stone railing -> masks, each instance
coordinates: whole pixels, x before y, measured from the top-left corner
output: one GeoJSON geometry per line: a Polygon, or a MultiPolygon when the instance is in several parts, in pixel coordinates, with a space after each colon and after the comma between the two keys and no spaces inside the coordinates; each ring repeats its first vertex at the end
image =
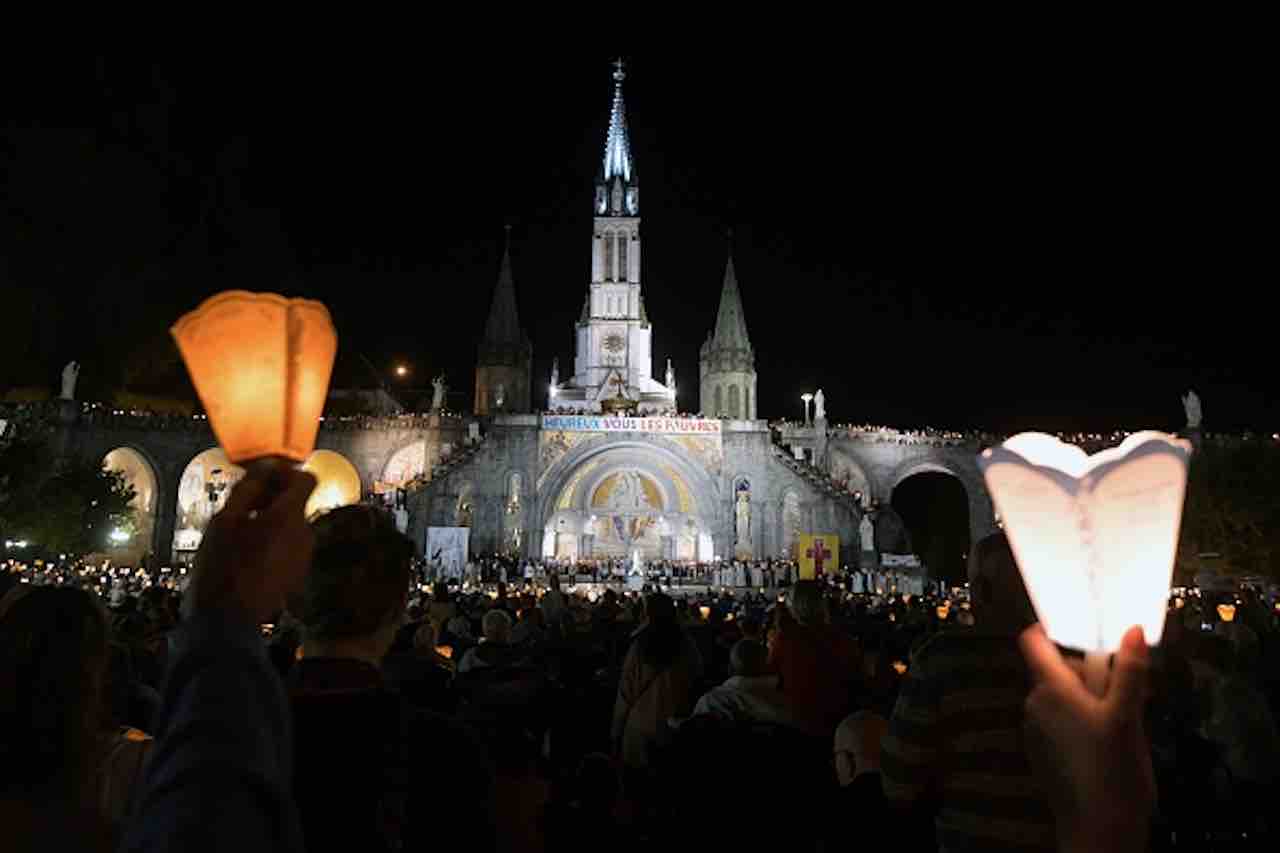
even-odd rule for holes
{"type": "MultiPolygon", "coordinates": [[[[74,423],[80,427],[150,431],[203,431],[209,429],[207,415],[158,412],[144,409],[115,407],[109,404],[52,400],[29,403],[0,403],[0,419],[17,424],[60,424],[74,417],[74,423]]],[[[326,431],[387,430],[423,430],[442,425],[461,426],[464,420],[461,413],[443,412],[394,415],[325,415],[320,418],[320,429],[326,431]]]]}

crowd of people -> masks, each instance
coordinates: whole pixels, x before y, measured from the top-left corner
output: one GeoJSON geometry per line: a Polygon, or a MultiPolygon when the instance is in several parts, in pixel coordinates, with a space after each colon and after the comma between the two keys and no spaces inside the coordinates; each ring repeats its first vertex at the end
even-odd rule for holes
{"type": "Polygon", "coordinates": [[[210,526],[194,569],[175,575],[76,563],[6,564],[0,575],[0,769],[7,843],[15,849],[409,849],[452,838],[469,849],[560,850],[720,844],[745,849],[835,850],[891,828],[895,846],[907,849],[1194,849],[1274,839],[1268,804],[1276,791],[1280,746],[1274,715],[1280,684],[1280,636],[1275,605],[1249,589],[1222,600],[1186,592],[1171,599],[1164,639],[1151,650],[1133,633],[1116,657],[1105,696],[1095,698],[1037,626],[1006,541],[998,533],[974,549],[967,601],[887,591],[856,594],[832,579],[783,581],[770,588],[667,589],[658,581],[637,592],[579,582],[577,568],[474,584],[429,583],[390,515],[365,504],[337,509],[307,523],[302,516],[310,475],[254,472],[240,482],[210,526]]]}

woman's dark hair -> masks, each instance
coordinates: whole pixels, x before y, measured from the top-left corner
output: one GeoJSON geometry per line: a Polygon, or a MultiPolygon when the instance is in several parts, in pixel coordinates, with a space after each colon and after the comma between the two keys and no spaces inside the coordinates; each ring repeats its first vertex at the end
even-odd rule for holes
{"type": "Polygon", "coordinates": [[[108,659],[109,623],[100,605],[89,593],[75,588],[17,587],[0,599],[0,790],[5,796],[41,797],[61,789],[63,795],[80,795],[88,781],[104,718],[104,689],[108,659]]]}
{"type": "Polygon", "coordinates": [[[315,548],[304,594],[301,619],[310,637],[332,639],[369,636],[399,617],[406,601],[413,543],[397,530],[394,520],[388,513],[370,506],[354,505],[339,508],[318,517],[311,524],[315,537],[315,548]]]}
{"type": "Polygon", "coordinates": [[[662,593],[654,593],[645,598],[645,611],[648,623],[636,638],[639,653],[643,660],[656,667],[664,668],[671,665],[679,654],[683,641],[683,636],[676,621],[674,603],[670,597],[662,593]]]}
{"type": "Polygon", "coordinates": [[[446,581],[440,580],[435,583],[433,589],[433,601],[437,603],[449,603],[451,599],[446,581]]]}

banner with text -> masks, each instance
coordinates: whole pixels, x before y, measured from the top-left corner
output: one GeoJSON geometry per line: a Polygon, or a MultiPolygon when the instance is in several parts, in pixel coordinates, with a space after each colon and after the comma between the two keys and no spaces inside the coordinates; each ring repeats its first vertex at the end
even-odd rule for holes
{"type": "Polygon", "coordinates": [[[644,432],[691,435],[720,435],[722,423],[718,420],[691,418],[656,417],[619,417],[588,415],[542,415],[542,428],[547,430],[601,432],[644,432]]]}

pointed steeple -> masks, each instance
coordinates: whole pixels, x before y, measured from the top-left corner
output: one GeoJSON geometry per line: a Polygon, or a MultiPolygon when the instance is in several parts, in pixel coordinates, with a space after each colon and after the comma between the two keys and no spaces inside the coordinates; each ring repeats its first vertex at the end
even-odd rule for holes
{"type": "Polygon", "coordinates": [[[506,225],[506,238],[500,270],[482,343],[482,350],[489,347],[518,346],[523,344],[525,339],[519,324],[514,284],[510,260],[510,225],[506,225]]]}
{"type": "Polygon", "coordinates": [[[732,250],[730,250],[726,268],[715,329],[709,343],[715,348],[751,350],[745,318],[733,263],[732,250]]]}
{"type": "Polygon", "coordinates": [[[479,415],[488,415],[497,412],[525,412],[530,410],[530,390],[532,346],[520,327],[510,257],[510,225],[507,225],[504,252],[484,333],[478,347],[475,392],[475,412],[479,415]]]}
{"type": "Polygon", "coordinates": [[[595,215],[639,216],[638,187],[638,177],[632,157],[628,134],[622,85],[626,77],[623,60],[619,58],[613,64],[614,91],[602,165],[597,177],[595,215]]]}
{"type": "Polygon", "coordinates": [[[702,346],[700,354],[700,406],[703,411],[714,416],[754,420],[757,412],[756,375],[753,350],[750,343],[730,245],[715,328],[702,346]]]}
{"type": "Polygon", "coordinates": [[[621,175],[625,183],[632,180],[633,168],[626,122],[622,84],[626,77],[623,62],[620,57],[614,64],[615,68],[613,75],[615,85],[603,164],[603,180],[608,183],[616,175],[621,175]]]}

